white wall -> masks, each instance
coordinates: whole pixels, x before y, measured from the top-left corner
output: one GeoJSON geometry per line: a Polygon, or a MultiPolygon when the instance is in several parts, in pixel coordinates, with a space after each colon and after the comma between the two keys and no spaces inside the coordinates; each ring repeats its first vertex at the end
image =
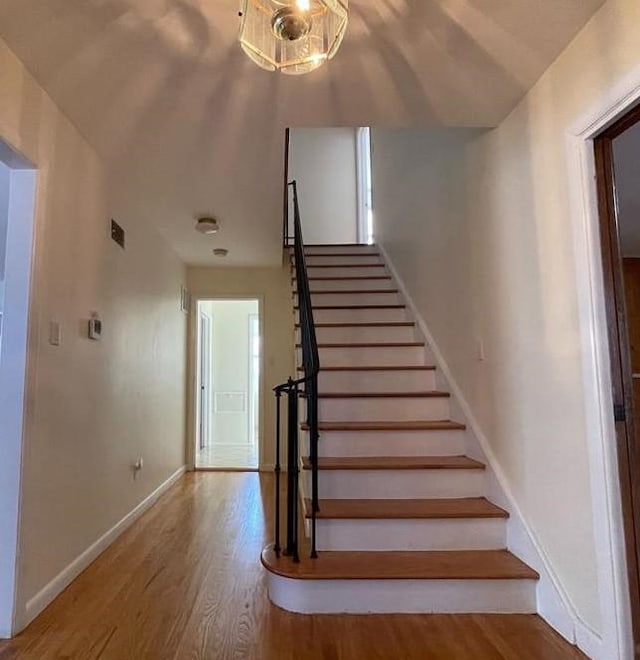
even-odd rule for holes
{"type": "Polygon", "coordinates": [[[356,157],[356,132],[354,128],[292,128],[290,134],[290,146],[289,177],[297,181],[303,234],[306,243],[357,243],[357,190],[356,157]]]}
{"type": "Polygon", "coordinates": [[[491,446],[511,490],[580,617],[598,631],[600,615],[588,458],[582,401],[580,346],[569,226],[558,217],[538,210],[545,202],[530,186],[545,185],[540,174],[532,178],[528,161],[531,150],[521,126],[502,139],[508,125],[481,137],[448,132],[374,131],[373,144],[375,232],[407,287],[491,446]],[[504,144],[512,158],[493,151],[504,144]],[[480,341],[487,359],[478,360],[480,341]]]}
{"type": "Polygon", "coordinates": [[[2,309],[2,285],[1,283],[4,279],[4,271],[8,217],[9,195],[10,171],[8,167],[0,161],[0,313],[2,309]]]}
{"type": "Polygon", "coordinates": [[[611,570],[612,556],[602,551],[609,528],[600,525],[602,507],[615,515],[616,501],[594,505],[590,484],[599,480],[604,466],[590,464],[583,378],[583,344],[578,305],[578,290],[583,291],[588,273],[577,270],[572,215],[582,213],[585,205],[575,205],[570,193],[576,189],[574,154],[567,146],[567,136],[577,122],[599,104],[619,85],[620,100],[629,91],[625,78],[640,69],[640,4],[635,0],[609,0],[500,126],[470,142],[457,156],[455,184],[449,181],[441,183],[452,204],[451,211],[425,193],[431,186],[412,173],[431,157],[427,149],[404,162],[412,139],[374,132],[374,203],[377,238],[385,245],[433,332],[460,387],[491,446],[518,503],[562,585],[585,633],[605,636],[601,658],[618,657],[615,645],[615,600],[611,600],[612,578],[599,583],[599,577],[611,570]],[[478,340],[483,340],[486,361],[478,361],[478,340]]]}
{"type": "Polygon", "coordinates": [[[637,2],[609,2],[500,127],[461,145],[456,137],[406,132],[373,131],[374,206],[377,238],[386,248],[432,331],[438,344],[495,453],[523,513],[536,534],[580,619],[596,632],[602,629],[582,383],[581,343],[572,232],[565,131],[609,85],[640,60],[636,46],[640,32],[637,2]],[[479,341],[483,342],[486,361],[478,361],[479,341]]]}
{"type": "Polygon", "coordinates": [[[108,173],[95,153],[7,48],[0,41],[0,136],[38,167],[38,191],[30,327],[22,487],[18,595],[18,615],[22,624],[39,610],[72,575],[62,571],[184,464],[186,315],[180,311],[180,286],[185,278],[185,268],[155,231],[141,225],[111,192],[108,173]],[[87,340],[86,321],[94,309],[102,315],[105,333],[100,343],[87,340]],[[124,251],[109,239],[109,218],[117,217],[127,230],[127,247],[124,251]],[[61,322],[62,344],[56,348],[47,342],[50,319],[61,322]],[[134,481],[132,464],[138,456],[144,456],[144,469],[134,481]]]}
{"type": "MultiPolygon", "coordinates": [[[[220,297],[256,298],[261,301],[263,386],[261,394],[259,463],[261,468],[272,469],[275,462],[275,400],[272,389],[295,374],[294,356],[294,326],[291,275],[288,265],[275,268],[217,268],[195,267],[188,269],[188,282],[193,300],[220,297]]],[[[189,388],[189,447],[195,447],[195,434],[194,423],[196,411],[194,398],[196,373],[195,366],[196,317],[195,312],[190,315],[189,388]]]]}
{"type": "Polygon", "coordinates": [[[487,150],[502,128],[490,133],[474,130],[374,130],[373,139],[375,238],[384,246],[421,313],[497,459],[499,471],[506,475],[507,485],[579,615],[596,631],[600,625],[599,599],[588,460],[581,395],[581,375],[578,332],[571,267],[571,254],[557,253],[557,236],[537,236],[542,218],[534,222],[528,211],[539,203],[527,189],[526,167],[527,148],[514,133],[510,142],[521,154],[508,164],[487,158],[487,150]],[[554,285],[565,288],[554,293],[549,289],[548,270],[552,268],[554,285]],[[487,359],[479,359],[482,350],[487,359]]]}

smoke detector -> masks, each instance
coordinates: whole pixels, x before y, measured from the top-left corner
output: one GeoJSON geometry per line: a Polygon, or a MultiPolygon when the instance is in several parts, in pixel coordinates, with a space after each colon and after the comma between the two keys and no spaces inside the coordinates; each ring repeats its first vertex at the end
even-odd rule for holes
{"type": "Polygon", "coordinates": [[[218,221],[214,218],[205,216],[198,218],[195,226],[196,230],[203,234],[207,235],[217,233],[219,230],[219,226],[218,221]]]}
{"type": "Polygon", "coordinates": [[[226,257],[228,254],[228,249],[222,248],[217,248],[213,250],[213,254],[216,256],[221,257],[226,257]]]}

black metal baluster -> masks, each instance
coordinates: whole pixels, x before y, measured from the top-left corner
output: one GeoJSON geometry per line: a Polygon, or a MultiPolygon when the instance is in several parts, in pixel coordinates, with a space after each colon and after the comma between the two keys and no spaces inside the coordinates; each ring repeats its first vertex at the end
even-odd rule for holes
{"type": "Polygon", "coordinates": [[[281,466],[280,455],[281,411],[281,391],[277,387],[275,391],[276,399],[276,439],[275,476],[275,541],[274,550],[277,557],[279,557],[281,552],[280,539],[280,486],[281,466]]]}
{"type": "Polygon", "coordinates": [[[318,480],[318,410],[317,387],[317,376],[313,376],[309,384],[309,388],[310,395],[306,402],[310,409],[309,423],[310,458],[312,473],[312,505],[311,528],[311,558],[317,558],[316,539],[316,520],[319,509],[318,480]]]}
{"type": "Polygon", "coordinates": [[[299,500],[300,496],[299,489],[299,434],[300,432],[298,420],[299,391],[296,383],[293,389],[291,396],[292,423],[292,433],[291,440],[293,447],[292,454],[294,459],[293,468],[289,468],[293,473],[293,492],[292,496],[293,502],[293,530],[294,543],[292,556],[295,563],[299,562],[298,541],[298,530],[299,500]]]}
{"type": "Polygon", "coordinates": [[[297,517],[298,483],[297,448],[298,398],[297,384],[289,378],[287,391],[288,403],[288,434],[287,497],[287,555],[293,557],[294,561],[299,561],[298,550],[297,517]]]}

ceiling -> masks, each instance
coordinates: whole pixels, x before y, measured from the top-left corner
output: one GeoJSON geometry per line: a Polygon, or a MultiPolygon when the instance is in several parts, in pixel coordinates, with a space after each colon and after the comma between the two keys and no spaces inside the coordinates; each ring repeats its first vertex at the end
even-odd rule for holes
{"type": "Polygon", "coordinates": [[[332,62],[307,76],[291,77],[264,72],[247,59],[236,44],[239,0],[0,0],[0,35],[99,153],[110,162],[122,207],[153,223],[188,264],[217,263],[211,252],[212,246],[229,248],[228,265],[263,265],[280,263],[283,135],[284,126],[493,126],[500,122],[604,0],[350,0],[350,26],[340,52],[332,62]],[[216,237],[202,237],[192,229],[196,214],[210,213],[219,218],[223,229],[216,237]]]}

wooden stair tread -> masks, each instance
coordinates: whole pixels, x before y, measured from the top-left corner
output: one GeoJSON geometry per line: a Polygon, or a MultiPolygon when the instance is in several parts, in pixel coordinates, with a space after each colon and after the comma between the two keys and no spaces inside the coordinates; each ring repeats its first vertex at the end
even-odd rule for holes
{"type": "MultiPolygon", "coordinates": [[[[314,324],[316,328],[334,328],[353,327],[357,328],[376,327],[415,327],[415,322],[406,321],[408,322],[354,322],[336,323],[338,322],[330,323],[316,323],[314,324]]],[[[301,327],[300,323],[295,323],[297,328],[301,327]]]]}
{"type": "MultiPolygon", "coordinates": [[[[465,456],[395,456],[387,457],[376,456],[372,457],[318,457],[318,469],[323,470],[429,470],[452,469],[474,470],[485,469],[484,465],[480,462],[465,456]]],[[[311,463],[309,457],[303,457],[303,469],[311,469],[311,463]]]]}
{"type": "MultiPolygon", "coordinates": [[[[333,342],[331,343],[319,343],[317,348],[384,348],[423,347],[425,346],[424,342],[333,342]]],[[[301,347],[301,343],[296,343],[297,348],[301,347]]]]}
{"type": "Polygon", "coordinates": [[[427,391],[419,391],[397,392],[393,391],[385,392],[323,392],[318,394],[319,398],[324,399],[344,399],[367,398],[449,398],[451,393],[437,390],[431,390],[427,391]]]}
{"type": "Polygon", "coordinates": [[[369,263],[367,264],[307,264],[307,268],[361,268],[365,267],[376,268],[384,268],[386,264],[382,263],[369,263]]]}
{"type": "MultiPolygon", "coordinates": [[[[453,519],[476,518],[509,518],[509,513],[483,497],[473,498],[441,498],[419,499],[322,499],[319,503],[319,511],[316,517],[327,519],[453,519]]],[[[305,516],[310,518],[311,504],[310,499],[305,499],[305,516]]]]}
{"type": "MultiPolygon", "coordinates": [[[[369,276],[344,276],[340,277],[332,276],[328,276],[324,277],[320,276],[312,277],[308,277],[309,281],[346,281],[379,280],[390,280],[393,278],[389,275],[371,275],[369,276]]],[[[292,276],[292,281],[296,281],[296,278],[292,276]]]]}
{"type": "MultiPolygon", "coordinates": [[[[366,422],[361,421],[357,422],[344,421],[324,422],[319,422],[319,430],[324,431],[396,431],[400,432],[404,431],[427,430],[463,430],[466,428],[464,424],[447,420],[424,420],[420,421],[388,421],[366,422]]],[[[300,426],[304,430],[309,430],[308,424],[304,423],[300,426]]]]}
{"type": "MultiPolygon", "coordinates": [[[[369,366],[361,366],[355,365],[353,366],[321,366],[319,371],[362,371],[366,372],[375,371],[432,371],[436,369],[436,367],[432,365],[391,365],[369,366]]],[[[297,371],[304,371],[303,367],[298,367],[297,371]]]]}
{"type": "MultiPolygon", "coordinates": [[[[323,253],[305,253],[305,257],[357,257],[361,258],[366,257],[378,257],[380,256],[379,252],[375,251],[354,251],[355,252],[323,253]]],[[[291,253],[290,259],[292,260],[296,259],[294,253],[291,253]]]]}
{"type": "MultiPolygon", "coordinates": [[[[374,304],[364,304],[362,305],[312,305],[313,310],[334,310],[341,309],[345,310],[350,309],[403,309],[407,306],[403,304],[382,304],[378,305],[374,304]]],[[[298,310],[300,306],[296,305],[293,309],[298,310]]]]}
{"type": "Polygon", "coordinates": [[[303,248],[318,247],[322,248],[333,247],[364,247],[372,249],[376,248],[376,244],[364,243],[330,243],[320,244],[304,243],[303,248]]]}
{"type": "Polygon", "coordinates": [[[316,560],[302,557],[298,564],[288,557],[277,557],[270,546],[263,551],[261,559],[266,569],[281,576],[297,579],[328,580],[370,580],[401,579],[484,580],[539,579],[539,574],[507,550],[439,551],[346,552],[332,551],[319,552],[316,560]]]}
{"type": "MultiPolygon", "coordinates": [[[[310,290],[310,295],[326,295],[359,294],[397,294],[399,289],[351,289],[349,290],[310,290]]],[[[292,292],[297,295],[297,289],[292,292]]]]}

